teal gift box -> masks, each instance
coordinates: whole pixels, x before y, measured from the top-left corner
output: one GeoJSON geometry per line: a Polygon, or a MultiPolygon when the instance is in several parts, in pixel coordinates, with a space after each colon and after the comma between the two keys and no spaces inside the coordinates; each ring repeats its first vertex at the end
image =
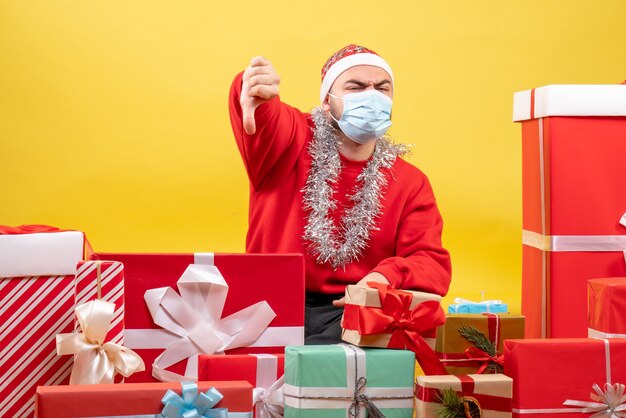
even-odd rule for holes
{"type": "Polygon", "coordinates": [[[368,416],[367,409],[372,407],[377,408],[388,418],[413,418],[415,354],[407,350],[394,350],[374,348],[362,348],[346,344],[337,345],[287,346],[285,352],[285,383],[284,387],[285,401],[285,418],[364,418],[368,416]]]}
{"type": "Polygon", "coordinates": [[[455,297],[454,304],[448,306],[448,313],[468,314],[497,313],[508,313],[508,305],[499,300],[489,300],[476,302],[455,297]]]}

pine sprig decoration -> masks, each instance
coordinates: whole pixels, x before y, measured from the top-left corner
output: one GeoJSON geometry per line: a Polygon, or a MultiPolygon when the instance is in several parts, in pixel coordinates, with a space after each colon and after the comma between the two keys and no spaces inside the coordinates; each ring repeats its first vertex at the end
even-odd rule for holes
{"type": "Polygon", "coordinates": [[[465,411],[462,397],[452,388],[439,389],[438,403],[442,404],[438,411],[438,418],[466,418],[465,411]]]}
{"type": "MultiPolygon", "coordinates": [[[[475,327],[464,324],[459,327],[458,331],[466,340],[479,349],[485,352],[492,357],[497,357],[496,344],[493,342],[475,327]]],[[[486,370],[493,373],[500,373],[504,370],[501,365],[493,361],[490,361],[486,370]]]]}

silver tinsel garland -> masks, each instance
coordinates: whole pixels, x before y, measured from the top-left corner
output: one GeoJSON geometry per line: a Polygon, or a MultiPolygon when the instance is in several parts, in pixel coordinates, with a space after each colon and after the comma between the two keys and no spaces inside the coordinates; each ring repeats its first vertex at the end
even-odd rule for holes
{"type": "Polygon", "coordinates": [[[357,186],[348,199],[355,204],[345,211],[341,221],[341,226],[337,227],[329,216],[329,212],[337,208],[338,203],[333,190],[339,178],[342,167],[339,151],[341,142],[320,108],[315,108],[311,113],[315,125],[313,138],[308,151],[312,158],[311,169],[303,193],[304,210],[310,213],[304,231],[304,239],[310,242],[309,248],[319,264],[330,263],[334,269],[343,268],[350,263],[359,259],[368,244],[372,231],[378,230],[376,224],[382,210],[381,199],[387,185],[387,178],[382,170],[391,168],[397,157],[407,153],[407,146],[392,144],[389,137],[383,136],[377,140],[374,154],[357,178],[357,186]]]}

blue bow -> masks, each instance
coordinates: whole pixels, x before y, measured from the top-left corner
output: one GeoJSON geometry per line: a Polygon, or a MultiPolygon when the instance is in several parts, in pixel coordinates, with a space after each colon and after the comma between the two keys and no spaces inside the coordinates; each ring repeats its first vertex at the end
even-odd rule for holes
{"type": "Polygon", "coordinates": [[[198,387],[196,383],[188,382],[181,382],[182,388],[182,397],[172,390],[168,390],[164,396],[161,402],[165,405],[161,413],[164,418],[228,418],[228,408],[212,408],[224,397],[219,391],[213,387],[204,393],[198,393],[198,387]]]}

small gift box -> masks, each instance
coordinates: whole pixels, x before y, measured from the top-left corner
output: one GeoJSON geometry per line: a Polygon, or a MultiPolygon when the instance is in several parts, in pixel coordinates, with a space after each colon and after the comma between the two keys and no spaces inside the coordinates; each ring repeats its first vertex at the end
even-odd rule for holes
{"type": "Polygon", "coordinates": [[[11,227],[0,225],[0,277],[47,276],[73,275],[75,273],[76,263],[84,258],[85,244],[86,243],[84,233],[79,231],[63,231],[55,227],[43,225],[24,225],[17,227],[11,227]]]}
{"type": "Polygon", "coordinates": [[[346,287],[344,312],[341,323],[342,329],[342,340],[358,346],[403,349],[409,349],[413,351],[423,370],[428,374],[447,374],[432,351],[436,334],[436,327],[444,323],[445,315],[440,305],[441,296],[427,293],[394,289],[380,283],[370,282],[368,287],[352,285],[346,287]]]}
{"type": "Polygon", "coordinates": [[[470,314],[493,313],[508,313],[508,305],[501,302],[501,300],[485,300],[478,302],[476,302],[460,298],[454,298],[455,303],[448,306],[448,313],[453,314],[470,314]]]}
{"type": "Polygon", "coordinates": [[[602,279],[593,279],[588,281],[588,293],[589,337],[616,338],[626,338],[626,278],[606,278],[602,279]]]}
{"type": "Polygon", "coordinates": [[[610,411],[626,411],[625,399],[619,395],[620,386],[626,382],[626,339],[582,339],[541,339],[509,340],[505,341],[505,374],[512,378],[515,383],[513,390],[513,416],[534,417],[558,416],[562,418],[580,418],[581,414],[597,412],[602,416],[610,417],[610,411]]]}
{"type": "Polygon", "coordinates": [[[218,382],[191,382],[176,383],[137,383],[64,386],[46,386],[38,387],[35,399],[37,418],[71,418],[86,417],[111,418],[117,417],[176,418],[186,416],[210,416],[234,418],[252,418],[252,388],[247,381],[218,382]],[[215,415],[210,415],[212,409],[215,415]]]}
{"type": "Polygon", "coordinates": [[[125,346],[137,352],[146,363],[148,371],[132,375],[126,382],[195,380],[198,368],[197,355],[226,352],[230,354],[255,353],[281,353],[286,345],[304,343],[304,264],[302,255],[290,254],[271,255],[251,254],[220,254],[206,253],[184,254],[107,254],[93,254],[92,259],[122,261],[125,271],[125,300],[130,301],[125,308],[125,346]]]}
{"type": "Polygon", "coordinates": [[[426,376],[419,376],[417,380],[416,401],[416,417],[423,418],[455,417],[462,418],[468,417],[499,418],[511,417],[512,405],[511,401],[513,380],[502,374],[495,374],[491,375],[426,376]]]}
{"type": "Polygon", "coordinates": [[[326,417],[326,416],[364,418],[368,415],[372,417],[373,411],[380,411],[384,416],[398,418],[411,418],[413,414],[413,374],[415,357],[411,351],[403,350],[365,349],[346,344],[330,345],[287,347],[285,355],[285,418],[326,417]]]}
{"type": "Polygon", "coordinates": [[[244,380],[253,385],[253,402],[255,406],[255,418],[271,418],[283,414],[282,380],[278,381],[284,375],[284,354],[252,354],[230,355],[200,355],[198,366],[198,380],[222,381],[229,380],[244,380]]]}
{"type": "Polygon", "coordinates": [[[497,373],[502,371],[503,359],[502,355],[504,348],[502,342],[506,339],[524,338],[524,316],[504,314],[447,314],[446,323],[437,329],[437,338],[435,351],[450,374],[491,373],[497,373]]]}

